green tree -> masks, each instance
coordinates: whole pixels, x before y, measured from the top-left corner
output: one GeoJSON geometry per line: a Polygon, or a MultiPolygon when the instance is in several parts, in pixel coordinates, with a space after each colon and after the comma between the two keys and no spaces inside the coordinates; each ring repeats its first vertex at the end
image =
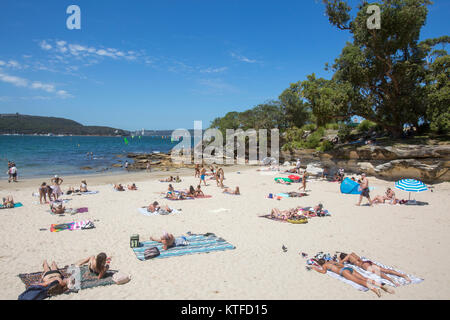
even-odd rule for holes
{"type": "Polygon", "coordinates": [[[286,127],[296,127],[300,128],[309,121],[311,120],[310,114],[311,112],[309,106],[303,102],[301,94],[302,92],[301,84],[298,82],[290,85],[290,87],[284,90],[279,97],[279,101],[281,109],[285,116],[285,122],[286,127]]]}
{"type": "Polygon", "coordinates": [[[367,29],[367,20],[370,16],[367,12],[368,2],[362,0],[357,14],[353,21],[350,15],[351,8],[346,1],[336,0],[323,0],[326,6],[326,12],[331,23],[340,29],[350,31],[353,37],[353,42],[347,44],[333,66],[335,72],[333,80],[343,85],[349,84],[352,89],[349,98],[349,114],[361,116],[379,124],[397,137],[402,134],[404,124],[418,124],[426,113],[424,81],[426,75],[425,60],[425,53],[419,45],[418,41],[421,29],[425,23],[428,11],[427,6],[432,2],[428,0],[385,0],[377,3],[381,11],[381,29],[367,29]]]}

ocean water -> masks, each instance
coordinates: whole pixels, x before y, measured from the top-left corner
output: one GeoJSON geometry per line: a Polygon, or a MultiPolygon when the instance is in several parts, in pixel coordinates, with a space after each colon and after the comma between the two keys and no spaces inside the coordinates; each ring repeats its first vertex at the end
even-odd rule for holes
{"type": "Polygon", "coordinates": [[[61,175],[70,175],[91,174],[105,172],[123,171],[123,168],[112,168],[112,164],[119,163],[123,164],[127,160],[131,163],[133,159],[126,158],[126,154],[131,152],[135,153],[168,152],[179,142],[172,142],[170,137],[159,137],[145,136],[132,138],[127,136],[128,144],[126,144],[123,137],[64,136],[12,136],[0,135],[0,169],[4,169],[0,176],[7,177],[7,166],[8,160],[16,163],[19,178],[52,176],[56,174],[61,175]],[[91,167],[93,170],[81,170],[86,166],[91,167]],[[86,155],[93,151],[93,158],[86,155]]]}

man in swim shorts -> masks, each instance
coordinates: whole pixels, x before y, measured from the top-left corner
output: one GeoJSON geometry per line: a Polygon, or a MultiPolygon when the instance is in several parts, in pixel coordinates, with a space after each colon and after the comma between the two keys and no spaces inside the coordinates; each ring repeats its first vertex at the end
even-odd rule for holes
{"type": "Polygon", "coordinates": [[[361,176],[361,182],[360,187],[362,191],[361,192],[358,203],[355,205],[360,206],[361,202],[363,197],[366,197],[368,200],[370,206],[372,206],[372,200],[370,199],[369,188],[369,182],[367,178],[365,173],[362,173],[361,176]]]}

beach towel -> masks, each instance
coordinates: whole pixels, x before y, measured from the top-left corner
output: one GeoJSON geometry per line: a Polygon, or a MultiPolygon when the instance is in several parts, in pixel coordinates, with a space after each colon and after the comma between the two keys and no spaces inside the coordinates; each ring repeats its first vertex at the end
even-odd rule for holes
{"type": "Polygon", "coordinates": [[[188,245],[171,247],[168,250],[164,250],[161,243],[153,241],[147,241],[139,243],[141,246],[136,248],[132,248],[138,259],[143,261],[145,260],[144,253],[146,249],[153,247],[157,247],[161,254],[153,259],[166,258],[198,253],[207,253],[215,251],[221,251],[234,249],[236,247],[211,233],[201,234],[192,234],[188,233],[185,237],[188,245]]]}
{"type": "Polygon", "coordinates": [[[59,214],[55,213],[50,210],[47,210],[50,214],[58,216],[63,216],[66,214],[75,215],[73,214],[88,212],[88,208],[87,207],[83,207],[81,208],[66,208],[64,213],[63,214],[59,214]]]}
{"type": "MultiPolygon", "coordinates": [[[[138,211],[142,214],[146,216],[162,215],[166,215],[164,214],[158,213],[158,211],[152,212],[147,211],[147,207],[141,207],[143,208],[138,208],[138,211]]],[[[181,212],[175,209],[172,209],[172,212],[168,213],[170,214],[174,214],[179,213],[181,212]]]]}
{"type": "MultiPolygon", "coordinates": [[[[23,205],[23,204],[19,202],[14,204],[14,208],[20,207],[24,206],[23,205]]],[[[13,209],[13,208],[9,208],[5,207],[1,204],[0,205],[0,209],[13,209]]]]}
{"type": "Polygon", "coordinates": [[[212,195],[198,195],[200,196],[195,196],[195,198],[201,199],[212,198],[212,195]]]}
{"type": "Polygon", "coordinates": [[[81,195],[86,195],[97,194],[100,192],[98,191],[89,191],[85,192],[76,193],[74,194],[81,195]]]}
{"type": "MultiPolygon", "coordinates": [[[[87,266],[80,266],[80,276],[81,280],[80,285],[80,290],[102,286],[106,286],[110,285],[115,284],[112,278],[114,274],[119,271],[113,270],[108,270],[105,275],[102,279],[98,279],[98,275],[90,272],[87,266]]],[[[43,272],[35,272],[31,273],[19,274],[18,276],[24,284],[26,288],[30,287],[34,283],[39,282],[43,272]]],[[[65,278],[72,276],[68,269],[71,268],[67,266],[59,270],[65,278]]],[[[76,289],[71,289],[67,291],[64,293],[66,294],[74,293],[79,291],[76,289]]]]}
{"type": "MultiPolygon", "coordinates": [[[[410,284],[417,284],[425,280],[409,274],[402,271],[383,264],[367,258],[361,257],[364,262],[369,260],[380,267],[387,269],[396,271],[400,273],[405,274],[410,278],[411,282],[412,283],[408,283],[404,278],[393,275],[388,274],[387,276],[391,278],[395,281],[402,286],[410,284]]],[[[386,285],[394,286],[395,285],[391,282],[382,278],[376,274],[365,270],[361,268],[351,264],[344,264],[347,266],[352,268],[363,276],[370,279],[386,285]]],[[[326,274],[332,277],[348,284],[352,286],[356,289],[362,291],[368,291],[369,289],[349,280],[342,276],[331,271],[327,270],[326,274]]]]}
{"type": "Polygon", "coordinates": [[[82,220],[84,221],[66,223],[60,224],[52,224],[50,228],[50,232],[59,232],[64,230],[68,230],[72,231],[77,230],[82,230],[95,228],[95,227],[94,223],[90,220],[82,220]]]}
{"type": "Polygon", "coordinates": [[[273,218],[270,214],[266,214],[268,215],[263,215],[258,217],[265,218],[276,221],[288,223],[288,221],[280,218],[274,217],[273,218]]]}

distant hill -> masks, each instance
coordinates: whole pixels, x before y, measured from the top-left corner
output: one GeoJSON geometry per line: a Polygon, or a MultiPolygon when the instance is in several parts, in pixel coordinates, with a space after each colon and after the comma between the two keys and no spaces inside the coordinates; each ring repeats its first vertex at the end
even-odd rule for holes
{"type": "Polygon", "coordinates": [[[99,126],[85,126],[75,121],[62,118],[50,117],[35,116],[16,114],[0,114],[0,134],[46,134],[50,133],[55,134],[90,135],[126,135],[130,132],[123,130],[109,127],[99,126]]]}

